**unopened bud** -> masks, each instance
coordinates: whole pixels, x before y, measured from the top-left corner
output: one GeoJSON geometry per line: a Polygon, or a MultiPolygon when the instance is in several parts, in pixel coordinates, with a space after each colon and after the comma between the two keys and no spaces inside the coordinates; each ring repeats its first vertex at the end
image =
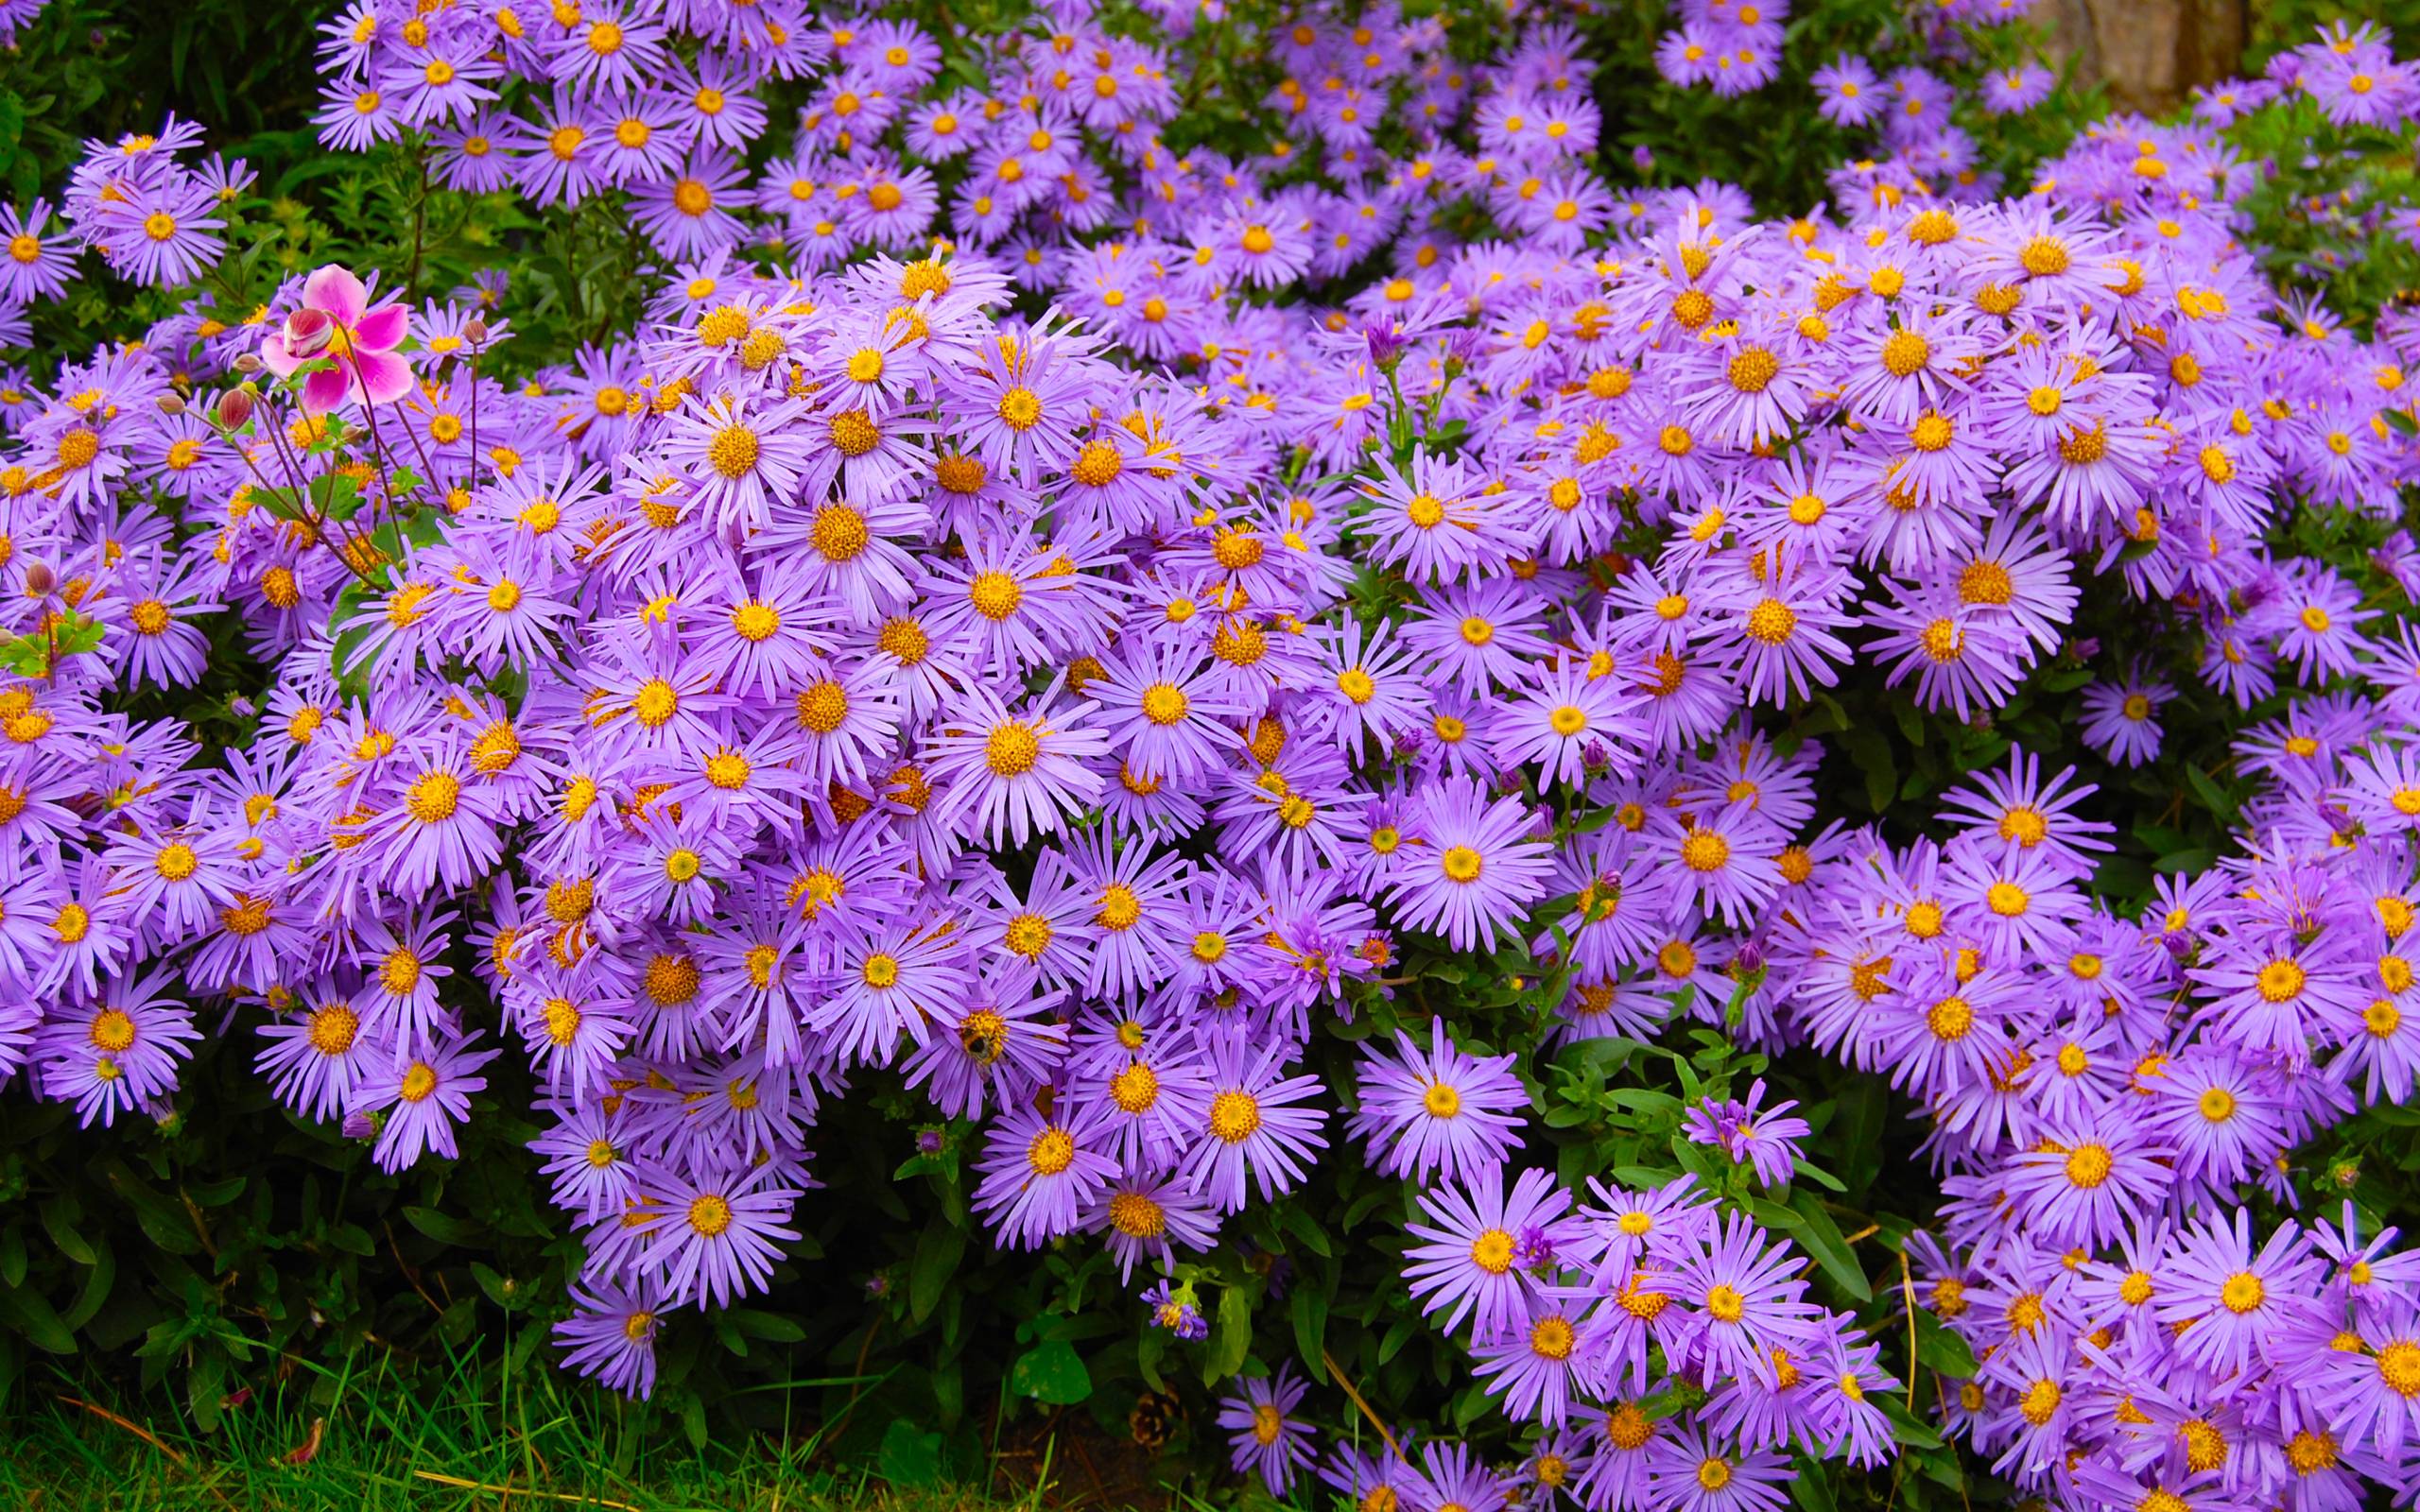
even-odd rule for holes
{"type": "Polygon", "coordinates": [[[260,370],[263,365],[257,355],[252,353],[243,353],[235,358],[233,365],[236,370],[249,374],[260,370]]]}
{"type": "Polygon", "coordinates": [[[175,393],[162,394],[157,401],[158,409],[165,416],[174,417],[183,413],[185,406],[183,400],[175,393]]]}
{"type": "Polygon", "coordinates": [[[28,593],[37,596],[48,594],[57,585],[56,575],[48,564],[37,562],[27,569],[25,579],[25,585],[28,593]]]}
{"type": "Polygon", "coordinates": [[[306,307],[288,315],[284,321],[282,330],[286,351],[296,358],[308,358],[326,349],[332,342],[337,331],[336,322],[325,312],[306,307]]]}
{"type": "Polygon", "coordinates": [[[254,393],[250,384],[229,390],[220,396],[216,407],[216,419],[221,427],[230,430],[240,428],[251,416],[255,402],[254,393]]]}
{"type": "Polygon", "coordinates": [[[488,339],[489,328],[484,320],[475,318],[464,328],[464,336],[472,345],[480,345],[488,339]]]}

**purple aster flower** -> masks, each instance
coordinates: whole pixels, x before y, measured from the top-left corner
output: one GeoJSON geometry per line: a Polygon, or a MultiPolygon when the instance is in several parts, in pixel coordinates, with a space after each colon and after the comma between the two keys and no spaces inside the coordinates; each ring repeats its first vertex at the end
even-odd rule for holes
{"type": "Polygon", "coordinates": [[[660,1277],[666,1296],[678,1303],[724,1307],[735,1297],[767,1289],[781,1253],[777,1241],[798,1241],[799,1232],[784,1226],[802,1192],[781,1184],[775,1169],[701,1175],[694,1180],[669,1169],[659,1168],[646,1186],[646,1200],[655,1218],[647,1230],[646,1270],[660,1277]]]}
{"type": "Polygon", "coordinates": [[[1768,1188],[1788,1182],[1802,1153],[1797,1142],[1812,1130],[1809,1123],[1789,1114],[1797,1100],[1784,1100],[1768,1108],[1761,1106],[1766,1085],[1761,1077],[1753,1083],[1746,1100],[1703,1100],[1692,1106],[1684,1119],[1683,1132],[1695,1143],[1720,1148],[1736,1163],[1751,1162],[1758,1177],[1768,1188]]]}
{"type": "Polygon", "coordinates": [[[1288,1494],[1298,1474],[1314,1463],[1313,1428],[1293,1416],[1306,1391],[1306,1383],[1294,1376],[1288,1365],[1272,1380],[1253,1379],[1241,1381],[1236,1394],[1222,1398],[1216,1423],[1230,1435],[1232,1467],[1256,1474],[1273,1496],[1288,1494]]]}
{"type": "Polygon", "coordinates": [[[1319,1131],[1328,1116],[1322,1108],[1297,1106],[1324,1090],[1317,1075],[1282,1078],[1281,1072],[1298,1054],[1297,1047],[1285,1040],[1255,1046],[1238,1029],[1212,1033],[1206,1038],[1204,1074],[1209,1091],[1206,1120],[1180,1168],[1192,1191],[1204,1192],[1221,1213],[1241,1210],[1255,1178],[1264,1198],[1273,1197],[1302,1180],[1312,1152],[1328,1144],[1319,1131]]]}
{"type": "Polygon", "coordinates": [[[1209,1325],[1190,1293],[1190,1288],[1172,1289],[1169,1281],[1162,1280],[1142,1294],[1141,1298],[1150,1310],[1153,1326],[1166,1329],[1182,1341],[1197,1341],[1209,1336],[1209,1325]]]}
{"type": "Polygon", "coordinates": [[[1448,1041],[1443,1018],[1431,1020],[1431,1043],[1425,1051],[1404,1031],[1396,1031],[1394,1057],[1376,1046],[1366,1050],[1357,1070],[1359,1108],[1351,1124],[1385,1174],[1427,1184],[1434,1173],[1462,1182],[1499,1163],[1519,1144],[1523,1117],[1529,1107],[1528,1091],[1512,1070],[1514,1055],[1480,1058],[1466,1054],[1448,1041]]]}
{"type": "Polygon", "coordinates": [[[1468,1317],[1478,1337],[1497,1337],[1523,1318],[1544,1283],[1515,1263],[1519,1234],[1533,1228],[1552,1238],[1558,1250],[1582,1246],[1586,1230],[1569,1213],[1570,1196],[1547,1172],[1528,1169],[1517,1174],[1508,1197],[1501,1165],[1465,1181],[1442,1183],[1420,1194],[1419,1207],[1428,1224],[1407,1224],[1407,1230],[1418,1243],[1407,1250],[1406,1281],[1426,1315],[1444,1311],[1443,1330],[1451,1333],[1468,1317]]]}
{"type": "Polygon", "coordinates": [[[1412,842],[1420,846],[1419,860],[1404,859],[1390,881],[1407,926],[1443,934],[1457,950],[1492,949],[1497,936],[1518,931],[1521,909],[1544,896],[1552,847],[1529,837],[1532,824],[1527,808],[1517,798],[1489,799],[1483,786],[1474,779],[1446,777],[1423,789],[1407,821],[1412,842]]]}
{"type": "Polygon", "coordinates": [[[665,1301],[657,1287],[643,1281],[633,1289],[615,1284],[574,1284],[570,1294],[577,1312],[553,1325],[552,1340],[565,1351],[566,1366],[627,1396],[644,1400],[650,1397],[656,1372],[655,1343],[665,1301]]]}
{"type": "Polygon", "coordinates": [[[354,1083],[347,1115],[384,1113],[374,1155],[380,1168],[391,1172],[409,1168],[428,1153],[451,1160],[458,1154],[454,1126],[470,1119],[470,1095],[487,1087],[486,1078],[475,1073],[501,1051],[474,1049],[475,1036],[452,1042],[441,1042],[364,1074],[354,1083]]]}
{"type": "Polygon", "coordinates": [[[1103,1125],[1098,1116],[1080,1120],[1053,1118],[1028,1108],[1009,1111],[995,1123],[978,1165],[983,1177],[975,1197],[975,1208],[995,1226],[1002,1243],[1016,1248],[1036,1247],[1052,1237],[1075,1231],[1108,1182],[1118,1174],[1118,1163],[1101,1148],[1103,1125]]]}

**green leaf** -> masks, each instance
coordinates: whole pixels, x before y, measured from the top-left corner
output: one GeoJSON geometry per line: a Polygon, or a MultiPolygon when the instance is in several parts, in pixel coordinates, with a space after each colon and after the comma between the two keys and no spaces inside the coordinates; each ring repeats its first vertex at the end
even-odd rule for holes
{"type": "Polygon", "coordinates": [[[1300,1204],[1288,1203],[1280,1211],[1280,1220],[1284,1228],[1314,1254],[1323,1259],[1331,1258],[1332,1250],[1327,1236],[1318,1221],[1300,1204]]]}
{"type": "Polygon", "coordinates": [[[470,1268],[475,1281],[488,1297],[498,1306],[509,1310],[518,1305],[524,1298],[518,1285],[485,1263],[474,1262],[470,1268]]]}
{"type": "Polygon", "coordinates": [[[79,615],[72,615],[51,632],[51,642],[57,656],[89,653],[98,648],[105,635],[105,627],[97,621],[79,615]]]}
{"type": "Polygon", "coordinates": [[[747,1308],[730,1308],[723,1314],[735,1329],[747,1337],[779,1345],[794,1344],[803,1341],[806,1335],[804,1328],[790,1318],[762,1310],[747,1308]]]}
{"type": "Polygon", "coordinates": [[[1073,1405],[1088,1400],[1094,1388],[1089,1371],[1072,1346],[1062,1340],[1049,1340],[1019,1355],[1011,1369],[1011,1392],[1054,1405],[1073,1405]]]}
{"type": "Polygon", "coordinates": [[[62,1324],[72,1331],[80,1330],[96,1316],[112,1296],[116,1275],[114,1258],[105,1243],[96,1252],[95,1263],[86,1269],[84,1286],[75,1304],[61,1317],[62,1324]]]}
{"type": "Polygon", "coordinates": [[[44,1201],[39,1210],[43,1228],[62,1255],[78,1265],[91,1266],[95,1261],[91,1246],[73,1228],[76,1211],[72,1198],[62,1195],[44,1201]]]}
{"type": "Polygon", "coordinates": [[[0,643],[0,665],[23,678],[39,679],[47,677],[49,662],[49,646],[45,641],[31,636],[18,635],[0,643]]]}
{"type": "Polygon", "coordinates": [[[1222,1291],[1214,1320],[1209,1347],[1204,1352],[1201,1374],[1203,1384],[1210,1385],[1236,1374],[1250,1354],[1252,1336],[1252,1300],[1241,1286],[1229,1285],[1222,1291]]]}
{"type": "Polygon", "coordinates": [[[1290,1294],[1290,1309],[1297,1347],[1307,1371],[1318,1383],[1324,1385],[1328,1382],[1324,1361],[1324,1334],[1328,1314],[1328,1298],[1318,1286],[1301,1283],[1290,1294]]]}
{"type": "Polygon", "coordinates": [[[1828,1470],[1822,1465],[1802,1464],[1796,1468],[1790,1483],[1792,1500],[1806,1512],[1836,1512],[1837,1503],[1828,1470]]]}
{"type": "Polygon", "coordinates": [[[1840,744],[1862,775],[1868,805],[1877,815],[1889,808],[1896,793],[1898,779],[1891,745],[1879,732],[1866,725],[1853,725],[1840,733],[1840,744]]]}
{"type": "Polygon", "coordinates": [[[922,1430],[905,1418],[893,1418],[887,1426],[876,1454],[875,1474],[894,1486],[921,1486],[934,1484],[941,1479],[941,1434],[922,1430]]]}
{"type": "Polygon", "coordinates": [[[425,1206],[406,1205],[402,1209],[403,1216],[412,1227],[426,1236],[445,1244],[468,1246],[478,1244],[488,1231],[483,1226],[455,1217],[425,1206]]]}
{"type": "Polygon", "coordinates": [[[77,1352],[76,1339],[50,1303],[33,1289],[20,1286],[0,1290],[0,1326],[7,1326],[39,1349],[55,1354],[72,1354],[77,1352]]]}
{"type": "Polygon", "coordinates": [[[2205,808],[2223,824],[2233,826],[2238,811],[2236,801],[2219,786],[2215,781],[2198,765],[2187,764],[2185,767],[2187,782],[2205,808]]]}
{"type": "Polygon", "coordinates": [[[1970,1379],[1976,1373],[1977,1362],[1970,1348],[1962,1337],[1944,1327],[1929,1312],[1920,1309],[1915,1312],[1916,1354],[1919,1362],[1941,1374],[1955,1379],[1970,1379]]]}
{"type": "Polygon", "coordinates": [[[1937,1432],[1910,1414],[1901,1399],[1894,1396],[1885,1396],[1877,1398],[1885,1414],[1891,1420],[1897,1441],[1906,1448],[1920,1450],[1940,1448],[1944,1441],[1937,1432]]]}
{"type": "Polygon", "coordinates": [[[1798,1243],[1809,1252],[1827,1275],[1856,1300],[1863,1303],[1873,1298],[1872,1287],[1851,1246],[1846,1242],[1830,1213],[1815,1192],[1803,1189],[1793,1193],[1790,1207],[1802,1220],[1794,1235],[1798,1243]]]}
{"type": "Polygon", "coordinates": [[[908,1293],[911,1319],[920,1323],[928,1317],[960,1262],[966,1244],[966,1230],[949,1221],[946,1214],[936,1214],[920,1236],[910,1266],[908,1293]]]}

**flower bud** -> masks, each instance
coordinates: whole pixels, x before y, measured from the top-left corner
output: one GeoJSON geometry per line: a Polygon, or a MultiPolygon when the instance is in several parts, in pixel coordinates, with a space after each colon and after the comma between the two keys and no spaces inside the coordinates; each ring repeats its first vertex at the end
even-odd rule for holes
{"type": "Polygon", "coordinates": [[[475,318],[465,326],[463,334],[466,340],[474,346],[482,344],[488,339],[489,328],[484,320],[475,318]]]}
{"type": "Polygon", "coordinates": [[[233,364],[237,370],[248,374],[260,370],[263,365],[257,355],[251,353],[245,353],[238,356],[233,364]]]}
{"type": "Polygon", "coordinates": [[[1390,320],[1373,320],[1364,325],[1362,333],[1371,360],[1382,371],[1391,372],[1400,361],[1404,343],[1401,336],[1390,320]]]}
{"type": "Polygon", "coordinates": [[[56,574],[48,564],[38,562],[28,568],[25,576],[25,588],[28,594],[39,596],[48,594],[57,585],[56,574]]]}
{"type": "Polygon", "coordinates": [[[310,357],[326,349],[336,334],[336,324],[324,311],[305,308],[289,314],[283,324],[283,334],[287,352],[297,358],[310,357]]]}
{"type": "Polygon", "coordinates": [[[216,420],[221,427],[230,430],[240,428],[251,416],[255,403],[255,393],[251,385],[247,384],[227,391],[219,398],[216,407],[216,420]]]}
{"type": "Polygon", "coordinates": [[[160,412],[165,416],[174,417],[182,414],[186,405],[181,397],[173,393],[162,394],[156,402],[160,412]]]}

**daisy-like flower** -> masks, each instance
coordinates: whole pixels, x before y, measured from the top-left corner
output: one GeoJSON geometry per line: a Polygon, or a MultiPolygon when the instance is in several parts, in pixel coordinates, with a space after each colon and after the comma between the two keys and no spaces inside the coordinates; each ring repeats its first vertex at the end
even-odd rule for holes
{"type": "Polygon", "coordinates": [[[1174,1267],[1176,1245],[1196,1252],[1210,1250],[1216,1243],[1219,1222],[1216,1212],[1173,1177],[1144,1177],[1127,1172],[1114,1179],[1105,1194],[1089,1206],[1084,1222],[1086,1230],[1102,1232],[1119,1266],[1121,1282],[1130,1280],[1133,1266],[1148,1256],[1166,1269],[1174,1267]]]}
{"type": "Polygon", "coordinates": [[[2202,1016],[2221,1040],[2252,1051],[2276,1054],[2296,1064],[2308,1057],[2319,1023],[2327,1018],[2342,1022],[2360,1017],[2366,998],[2338,967],[2346,947],[2341,933],[2306,943],[2284,936],[2266,941],[2250,941],[2205,965],[2196,966],[2189,974],[2207,995],[2202,1016]]]}
{"type": "Polygon", "coordinates": [[[1742,1451],[1719,1441],[1693,1424],[1657,1436],[1650,1447],[1643,1506],[1676,1508],[1681,1512],[1777,1512],[1790,1501],[1784,1485],[1791,1473],[1789,1458],[1777,1452],[1742,1451]]]}
{"type": "Polygon", "coordinates": [[[191,1056],[191,1042],[200,1038],[188,1008],[164,995],[171,982],[165,973],[155,971],[141,979],[112,977],[96,1005],[52,1018],[36,1036],[31,1053],[45,1095],[76,1104],[79,1125],[111,1126],[118,1114],[159,1101],[175,1088],[182,1061],[191,1056]]]}
{"type": "Polygon", "coordinates": [[[576,1312],[554,1325],[551,1338],[565,1350],[564,1363],[579,1373],[626,1395],[644,1400],[651,1395],[656,1371],[655,1341],[660,1329],[659,1314],[669,1304],[658,1286],[644,1282],[631,1288],[575,1282],[569,1290],[576,1312]]]}
{"type": "Polygon", "coordinates": [[[1238,1394],[1222,1399],[1216,1423],[1230,1435],[1231,1464],[1236,1471],[1255,1473],[1272,1496],[1287,1497],[1300,1473],[1313,1464],[1312,1428],[1293,1416],[1307,1388],[1288,1365],[1272,1379],[1244,1379],[1238,1394]]]}
{"type": "Polygon", "coordinates": [[[1473,1057],[1448,1041],[1443,1018],[1431,1021],[1431,1042],[1426,1050],[1398,1029],[1394,1057],[1376,1047],[1366,1051],[1357,1071],[1359,1107],[1351,1125],[1386,1174],[1426,1184],[1434,1174],[1465,1182],[1502,1161],[1517,1144],[1530,1096],[1512,1069],[1515,1057],[1473,1057]]]}
{"type": "Polygon", "coordinates": [[[1055,833],[1099,795],[1103,779],[1087,762],[1109,751],[1109,738],[1099,730],[1080,727],[1097,706],[1087,701],[1060,704],[1053,689],[1019,712],[1011,712],[989,688],[971,689],[966,709],[946,723],[925,747],[931,780],[947,787],[941,820],[990,837],[995,846],[1005,838],[1022,846],[1032,834],[1055,833]]]}
{"type": "Polygon", "coordinates": [[[1538,765],[1542,783],[1560,782],[1578,784],[1590,775],[1626,775],[1636,767],[1636,752],[1646,744],[1642,729],[1630,712],[1640,699],[1616,677],[1599,674],[1589,662],[1562,659],[1537,676],[1535,688],[1506,712],[1489,733],[1496,760],[1511,765],[1538,765]]]}
{"type": "Polygon", "coordinates": [[[1233,741],[1231,722],[1249,712],[1246,703],[1226,694],[1201,675],[1207,659],[1198,648],[1167,640],[1138,640],[1103,663],[1102,676],[1086,683],[1083,692],[1100,708],[1099,733],[1118,750],[1127,768],[1143,779],[1185,781],[1219,765],[1233,741]]]}
{"type": "Polygon", "coordinates": [[[2329,1404],[2330,1427],[2340,1442],[2370,1445],[2379,1454],[2394,1456],[2420,1436],[2420,1309],[2408,1299],[2395,1299],[2358,1325],[2359,1350],[2327,1350],[2320,1359],[2325,1398],[2329,1404]]]}
{"type": "Polygon", "coordinates": [[[1502,1397],[1506,1411],[1516,1418],[1560,1429],[1568,1418],[1573,1395],[1596,1396],[1599,1388],[1599,1332],[1586,1295],[1569,1296],[1551,1293],[1531,1299],[1529,1319],[1502,1339],[1482,1341],[1475,1351],[1478,1362],[1474,1372],[1492,1395],[1502,1397]]]}
{"type": "Polygon", "coordinates": [[[768,1289],[781,1254],[778,1242],[797,1242],[799,1231],[785,1226],[802,1192],[764,1173],[746,1170],[704,1175],[694,1180],[659,1166],[646,1194],[658,1215],[648,1229],[644,1263],[647,1271],[660,1277],[667,1297],[680,1303],[723,1307],[735,1297],[768,1289]]]}
{"type": "Polygon", "coordinates": [[[1869,610],[1868,621],[1882,630],[1864,649],[1891,664],[1886,683],[1894,688],[1913,678],[1917,703],[1926,709],[1945,709],[1961,720],[1970,719],[1979,710],[2003,704],[2016,687],[2021,643],[1964,607],[1935,595],[1921,595],[1913,601],[1869,610]]]}
{"type": "Polygon", "coordinates": [[[474,1049],[475,1037],[453,1042],[441,1042],[370,1073],[355,1083],[348,1115],[384,1114],[373,1156],[382,1170],[392,1172],[409,1168],[428,1153],[451,1160],[458,1154],[454,1126],[469,1121],[471,1094],[485,1088],[488,1080],[476,1071],[502,1052],[493,1049],[474,1049]]]}
{"type": "Polygon", "coordinates": [[[1102,1147],[1103,1123],[1098,1116],[1079,1121],[1020,1108],[997,1120],[978,1166],[983,1177],[975,1195],[976,1210],[988,1215],[1002,1239],[1015,1247],[1035,1247],[1052,1238],[1075,1230],[1106,1184],[1119,1174],[1118,1161],[1102,1147]]]}
{"type": "MultiPolygon", "coordinates": [[[[2176,695],[2172,684],[2137,671],[2121,681],[2096,681],[2083,693],[2083,724],[2082,733],[2086,743],[2120,766],[2138,766],[2157,758],[2164,738],[2158,711],[2176,695]]],[[[2420,805],[2420,789],[2415,789],[2415,805],[2420,805]]]]}
{"type": "Polygon", "coordinates": [[[2308,1235],[2291,1220],[2283,1223],[2255,1253],[2248,1212],[2238,1208],[2229,1223],[2214,1219],[2184,1232],[2167,1267],[2153,1306],[2160,1324],[2175,1329],[2178,1352],[2188,1363],[2217,1372],[2237,1372],[2272,1352],[2277,1341],[2312,1314],[2317,1280],[2323,1268],[2308,1235]]]}
{"type": "Polygon", "coordinates": [[[1416,858],[1408,857],[1390,878],[1406,925],[1440,933],[1458,950],[1493,949],[1497,936],[1517,932],[1524,907],[1543,897],[1551,867],[1551,846],[1528,837],[1532,825],[1525,804],[1512,797],[1492,799],[1475,778],[1444,777],[1424,790],[1408,825],[1420,849],[1416,858]]]}
{"type": "Polygon", "coordinates": [[[774,503],[793,499],[806,466],[808,444],[792,421],[805,407],[792,399],[765,404],[725,392],[707,400],[686,395],[658,440],[666,464],[681,470],[692,483],[694,506],[719,534],[735,540],[768,522],[774,503]]]}
{"type": "Polygon", "coordinates": [[[2025,1222],[2052,1246],[2099,1246],[2114,1241],[2163,1197],[2173,1176],[2165,1162],[2170,1154],[2136,1119],[2116,1105],[2106,1105],[2091,1121],[2050,1128],[2037,1147],[2021,1153],[2001,1176],[2014,1220],[2025,1222]]]}
{"type": "Polygon", "coordinates": [[[1255,1179],[1263,1198],[1271,1198],[1300,1182],[1315,1151],[1328,1145],[1320,1131],[1328,1116],[1322,1108],[1300,1106],[1323,1089],[1315,1074],[1283,1078],[1282,1070],[1294,1057],[1294,1046],[1282,1040],[1256,1046],[1237,1030],[1213,1033],[1205,1043],[1206,1119],[1179,1168],[1192,1191],[1205,1194],[1222,1213],[1240,1211],[1255,1179]]]}
{"type": "Polygon", "coordinates": [[[1780,850],[1772,823],[1758,815],[1755,799],[1742,796],[1713,811],[1687,816],[1665,813],[1651,821],[1663,844],[1659,877],[1670,887],[1696,897],[1701,905],[1736,926],[1744,924],[1755,910],[1773,896],[1780,877],[1774,863],[1780,850]]]}
{"type": "Polygon", "coordinates": [[[1467,1180],[1443,1182],[1420,1194],[1419,1207],[1426,1223],[1409,1223],[1406,1229],[1417,1243],[1407,1250],[1406,1282],[1426,1314],[1444,1314],[1442,1329],[1451,1334],[1468,1318],[1478,1337],[1496,1337],[1524,1318],[1545,1283],[1519,1261],[1525,1248],[1532,1258],[1573,1250],[1584,1243],[1587,1229],[1570,1211],[1570,1195],[1547,1171],[1526,1170],[1517,1173],[1508,1195],[1501,1165],[1467,1180]]]}
{"type": "Polygon", "coordinates": [[[1777,704],[1808,696],[1812,685],[1832,686],[1838,681],[1837,666],[1850,660],[1850,648],[1833,632],[1854,623],[1840,608],[1850,584],[1842,570],[1802,567],[1737,587],[1729,596],[1728,607],[1743,638],[1744,695],[1750,703],[1768,701],[1777,704]]]}
{"type": "Polygon", "coordinates": [[[1774,1380],[1776,1348],[1800,1351],[1812,1345],[1819,1310],[1804,1300],[1805,1283],[1795,1278],[1806,1263],[1744,1216],[1734,1213],[1701,1239],[1685,1235],[1677,1252],[1672,1286],[1676,1296],[1695,1305],[1667,1348],[1677,1369],[1698,1368],[1703,1378],[1744,1376],[1771,1384],[1774,1380]]]}
{"type": "Polygon", "coordinates": [[[1759,1180],[1771,1188],[1789,1181],[1800,1155],[1799,1141],[1812,1130],[1807,1121],[1789,1115],[1798,1103],[1792,1098],[1763,1108],[1766,1082],[1760,1077],[1753,1083],[1745,1101],[1708,1099],[1692,1106],[1684,1121],[1683,1130],[1692,1141],[1722,1149],[1735,1163],[1751,1163],[1759,1180]]]}
{"type": "Polygon", "coordinates": [[[1369,504],[1357,523],[1357,534],[1370,545],[1378,563],[1402,569],[1412,581],[1440,585],[1473,576],[1520,547],[1501,494],[1485,491],[1481,480],[1457,460],[1433,456],[1426,448],[1415,449],[1408,471],[1399,470],[1383,455],[1376,459],[1376,475],[1361,484],[1369,504]]]}
{"type": "Polygon", "coordinates": [[[1543,608],[1535,593],[1519,582],[1495,579],[1473,588],[1449,589],[1410,619],[1401,633],[1405,644],[1452,679],[1455,686],[1476,697],[1484,696],[1492,687],[1517,687],[1530,659],[1548,654],[1551,644],[1541,635],[1543,608]]]}

